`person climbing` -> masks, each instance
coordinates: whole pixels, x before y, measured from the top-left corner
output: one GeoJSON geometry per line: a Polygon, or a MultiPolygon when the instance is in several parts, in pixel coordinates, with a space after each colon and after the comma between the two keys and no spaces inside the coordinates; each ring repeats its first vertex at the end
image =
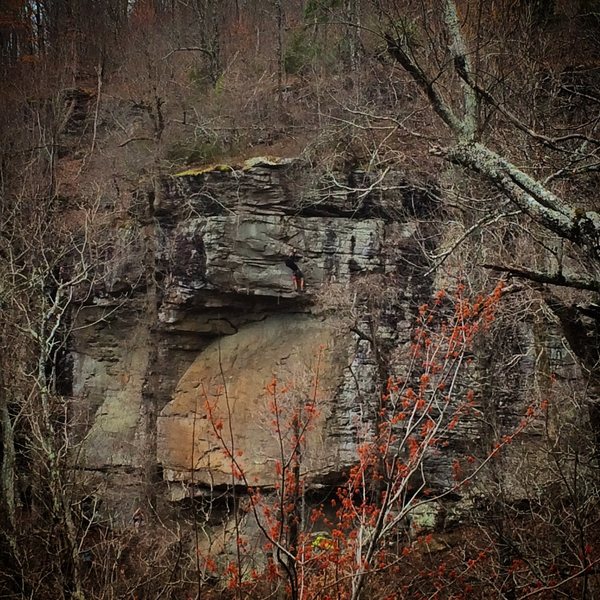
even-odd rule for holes
{"type": "Polygon", "coordinates": [[[303,292],[305,287],[304,277],[302,272],[298,266],[297,262],[302,259],[302,256],[296,253],[296,249],[292,247],[290,254],[285,261],[285,265],[292,271],[292,280],[294,284],[294,290],[297,292],[303,292]]]}

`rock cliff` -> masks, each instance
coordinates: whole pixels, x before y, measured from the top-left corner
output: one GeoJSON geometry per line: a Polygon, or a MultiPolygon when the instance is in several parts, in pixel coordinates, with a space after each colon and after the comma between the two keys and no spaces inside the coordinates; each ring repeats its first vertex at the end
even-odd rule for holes
{"type": "MultiPolygon", "coordinates": [[[[108,233],[112,248],[92,300],[79,309],[73,344],[74,391],[81,397],[79,417],[83,466],[94,474],[103,494],[127,514],[144,494],[159,501],[180,499],[201,490],[231,484],[231,470],[216,437],[216,430],[237,450],[251,485],[272,486],[280,441],[274,436],[268,386],[276,385],[283,414],[313,395],[319,409],[309,431],[303,467],[314,486],[337,481],[356,458],[357,445],[375,419],[385,376],[406,371],[402,350],[408,346],[418,305],[430,299],[435,281],[424,275],[422,245],[439,233],[428,219],[436,213],[435,195],[409,185],[399,174],[388,173],[384,180],[357,171],[325,177],[291,160],[256,159],[239,167],[219,166],[175,175],[138,194],[128,220],[108,233]],[[301,255],[307,290],[302,294],[295,292],[284,260],[293,246],[301,255]],[[374,297],[379,305],[377,321],[367,306],[374,297]],[[360,331],[370,331],[380,341],[375,345],[360,331]]],[[[512,430],[540,386],[536,360],[545,359],[545,371],[560,372],[564,381],[576,380],[578,373],[555,332],[536,337],[532,323],[508,321],[500,326],[502,347],[510,354],[510,369],[498,354],[487,352],[471,377],[478,390],[478,408],[460,424],[444,452],[433,455],[428,465],[430,484],[440,490],[451,484],[453,458],[486,446],[486,434],[512,430]]],[[[511,479],[509,457],[505,478],[511,479]]]]}
{"type": "MultiPolygon", "coordinates": [[[[208,440],[212,423],[206,416],[205,403],[227,390],[231,400],[231,425],[253,474],[262,485],[272,483],[273,439],[267,425],[266,386],[274,377],[296,394],[318,378],[319,421],[312,434],[310,470],[316,481],[336,477],[355,457],[357,433],[378,406],[379,374],[370,346],[351,333],[339,314],[331,311],[334,296],[352,297],[351,281],[366,273],[395,273],[398,269],[395,253],[388,251],[392,239],[409,247],[417,244],[414,206],[418,199],[424,212],[432,199],[412,188],[398,176],[390,177],[389,189],[373,186],[364,173],[352,172],[344,185],[308,179],[315,174],[289,161],[256,160],[240,169],[213,168],[164,179],[160,186],[140,193],[129,221],[110,232],[111,250],[92,302],[80,308],[73,349],[75,393],[82,397],[80,420],[86,468],[105,474],[110,487],[116,473],[127,473],[126,480],[135,484],[154,482],[159,472],[166,482],[194,480],[197,485],[215,485],[229,480],[208,440]],[[303,295],[295,292],[285,260],[292,246],[299,251],[307,289],[303,295]]],[[[400,319],[407,329],[414,308],[429,289],[431,281],[411,281],[416,265],[403,270],[402,310],[385,326],[392,332],[400,319]]],[[[354,310],[360,315],[356,297],[354,310]]]]}

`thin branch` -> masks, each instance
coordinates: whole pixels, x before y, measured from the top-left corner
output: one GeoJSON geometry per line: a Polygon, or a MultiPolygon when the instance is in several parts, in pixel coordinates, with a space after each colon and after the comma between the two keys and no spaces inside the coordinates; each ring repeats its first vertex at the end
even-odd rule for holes
{"type": "Polygon", "coordinates": [[[409,54],[403,46],[401,40],[395,39],[390,34],[386,34],[385,37],[389,54],[409,73],[417,85],[425,94],[430,102],[432,107],[441,119],[456,133],[460,133],[463,129],[463,124],[454,113],[450,107],[436,89],[433,82],[426,74],[423,70],[409,54]]]}
{"type": "Polygon", "coordinates": [[[119,144],[119,147],[123,147],[135,141],[153,141],[153,139],[149,137],[143,136],[139,137],[132,137],[119,144]]]}
{"type": "Polygon", "coordinates": [[[180,52],[200,52],[204,54],[209,58],[213,58],[214,54],[213,52],[203,47],[196,46],[192,47],[182,47],[176,48],[172,50],[162,57],[162,60],[165,60],[175,53],[180,52]]]}
{"type": "Polygon", "coordinates": [[[96,143],[99,112],[101,101],[101,96],[103,80],[103,68],[101,64],[98,64],[96,68],[97,78],[96,104],[94,114],[93,130],[92,141],[90,151],[90,155],[92,155],[94,151],[96,143]]]}
{"type": "Polygon", "coordinates": [[[555,590],[559,588],[568,582],[580,577],[584,575],[593,573],[592,567],[600,563],[600,559],[596,559],[584,568],[554,585],[543,586],[524,595],[520,596],[521,600],[525,599],[550,590],[555,590]]]}
{"type": "Polygon", "coordinates": [[[484,216],[468,229],[456,240],[452,243],[451,247],[432,257],[436,260],[433,266],[428,269],[423,275],[423,277],[427,277],[429,275],[435,270],[441,266],[463,241],[469,237],[473,233],[482,227],[490,225],[506,218],[519,215],[522,211],[518,210],[513,212],[503,213],[498,215],[484,216]]]}
{"type": "Polygon", "coordinates": [[[568,205],[560,198],[536,180],[519,169],[513,164],[484,145],[479,143],[458,144],[450,149],[434,148],[431,152],[445,158],[451,162],[466,167],[475,172],[481,174],[508,196],[510,200],[542,226],[564,238],[569,239],[580,246],[589,244],[593,251],[596,244],[595,238],[600,234],[600,215],[594,211],[583,211],[568,205]]]}
{"type": "Polygon", "coordinates": [[[498,101],[493,94],[476,83],[471,76],[469,71],[465,69],[456,68],[456,71],[460,78],[488,103],[501,112],[516,128],[525,133],[534,139],[558,151],[565,152],[568,150],[559,146],[559,144],[575,140],[582,140],[595,145],[600,145],[600,140],[578,133],[572,133],[555,138],[547,136],[536,131],[524,123],[511,111],[506,107],[505,103],[498,101]]]}

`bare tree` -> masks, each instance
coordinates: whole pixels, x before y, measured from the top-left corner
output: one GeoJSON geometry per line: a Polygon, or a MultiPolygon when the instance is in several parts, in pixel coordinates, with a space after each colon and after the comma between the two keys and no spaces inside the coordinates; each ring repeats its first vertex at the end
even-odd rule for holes
{"type": "MultiPolygon", "coordinates": [[[[597,117],[588,118],[585,110],[577,118],[560,116],[552,112],[550,117],[533,116],[521,95],[512,92],[511,84],[525,86],[531,95],[536,87],[552,84],[539,82],[544,75],[540,68],[528,82],[524,71],[532,48],[525,47],[524,54],[510,57],[506,46],[500,48],[500,58],[487,54],[488,46],[494,44],[490,31],[499,22],[482,2],[445,0],[439,4],[423,3],[423,11],[408,11],[399,3],[376,3],[387,19],[384,33],[389,54],[410,77],[446,130],[437,143],[430,147],[430,153],[461,169],[460,173],[476,177],[499,192],[524,217],[523,228],[537,228],[547,236],[560,240],[559,250],[549,248],[542,268],[517,262],[485,263],[484,267],[527,280],[539,286],[550,285],[596,293],[600,291],[599,273],[600,215],[593,201],[578,192],[577,184],[589,184],[599,170],[598,153],[600,149],[597,117]],[[520,81],[508,78],[504,73],[511,58],[516,72],[524,78],[520,81]],[[481,23],[491,22],[487,32],[481,23]],[[398,14],[405,15],[403,19],[394,19],[398,14]]],[[[600,357],[595,339],[598,315],[595,300],[568,305],[556,292],[544,291],[547,303],[561,321],[566,335],[590,380],[590,399],[600,395],[598,367],[600,357]]],[[[520,34],[530,40],[541,39],[538,21],[529,19],[520,34]]],[[[547,103],[555,107],[565,89],[564,85],[548,92],[547,103]]],[[[593,399],[590,404],[596,431],[600,428],[600,412],[593,399]]],[[[586,101],[597,106],[599,100],[592,94],[586,101]]],[[[565,73],[545,75],[565,79],[565,73]]],[[[523,9],[522,19],[532,16],[523,9]]]]}

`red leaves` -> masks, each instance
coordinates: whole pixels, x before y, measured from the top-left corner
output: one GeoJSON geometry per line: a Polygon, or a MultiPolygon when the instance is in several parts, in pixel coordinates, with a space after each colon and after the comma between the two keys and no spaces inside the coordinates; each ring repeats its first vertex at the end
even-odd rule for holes
{"type": "Polygon", "coordinates": [[[433,430],[435,426],[435,422],[432,420],[426,420],[421,427],[420,432],[421,437],[426,438],[429,433],[433,430]]]}
{"type": "Polygon", "coordinates": [[[463,478],[463,474],[462,467],[460,463],[456,458],[452,462],[452,468],[453,478],[455,481],[459,481],[463,478]]]}
{"type": "MultiPolygon", "coordinates": [[[[309,433],[319,417],[317,397],[318,376],[310,379],[310,393],[296,395],[294,383],[283,385],[273,377],[266,387],[267,403],[272,432],[282,452],[273,462],[274,489],[270,496],[261,497],[257,492],[252,492],[251,509],[268,542],[271,557],[263,568],[250,576],[254,580],[286,581],[287,561],[293,561],[298,578],[297,585],[309,597],[322,597],[324,578],[329,586],[335,581],[335,598],[348,598],[354,581],[374,568],[393,571],[398,562],[412,553],[414,548],[407,545],[392,552],[382,538],[372,538],[388,527],[396,526],[414,503],[410,483],[422,467],[425,458],[447,447],[454,431],[475,406],[474,389],[456,393],[461,368],[471,368],[473,342],[493,321],[502,290],[500,285],[490,294],[471,301],[464,294],[464,287],[459,286],[455,292],[439,291],[432,302],[419,307],[418,326],[413,336],[410,359],[414,368],[412,375],[404,378],[388,377],[377,413],[377,424],[356,441],[356,463],[350,467],[346,480],[334,497],[310,510],[303,521],[299,512],[306,485],[302,462],[310,439],[309,433]],[[285,557],[278,566],[272,555],[285,557]],[[314,533],[312,529],[323,528],[324,532],[314,533]]],[[[506,434],[480,463],[474,456],[467,456],[463,464],[457,459],[452,460],[451,469],[456,489],[467,484],[482,465],[536,418],[539,410],[532,404],[515,431],[506,434]],[[469,464],[467,475],[462,469],[469,464]]],[[[426,574],[440,591],[449,581],[463,584],[462,593],[466,596],[468,586],[461,577],[487,557],[486,552],[464,559],[461,568],[449,569],[444,565],[426,574]]],[[[215,405],[206,408],[218,438],[224,423],[215,413],[215,405]]],[[[232,473],[237,479],[244,476],[236,460],[243,454],[239,450],[231,453],[232,473]]],[[[231,567],[226,574],[239,586],[246,575],[231,567]]],[[[414,499],[416,503],[427,501],[433,492],[425,486],[414,499]]],[[[433,544],[433,535],[420,538],[424,545],[433,544]]],[[[425,550],[416,547],[416,555],[425,550]]]]}
{"type": "Polygon", "coordinates": [[[266,391],[269,396],[273,396],[276,394],[277,390],[277,378],[273,377],[266,387],[266,391]]]}
{"type": "Polygon", "coordinates": [[[460,420],[460,415],[456,413],[448,425],[448,429],[451,430],[452,430],[456,427],[460,420]]]}
{"type": "Polygon", "coordinates": [[[523,560],[519,559],[513,559],[512,563],[511,564],[508,569],[508,573],[513,573],[518,571],[526,567],[526,563],[523,560]]]}
{"type": "Polygon", "coordinates": [[[224,575],[227,577],[227,589],[235,589],[241,583],[240,574],[239,570],[237,566],[234,562],[230,562],[225,569],[224,575]]]}
{"type": "Polygon", "coordinates": [[[420,445],[414,436],[410,436],[407,441],[409,452],[409,458],[410,462],[414,464],[419,454],[420,445]]]}

